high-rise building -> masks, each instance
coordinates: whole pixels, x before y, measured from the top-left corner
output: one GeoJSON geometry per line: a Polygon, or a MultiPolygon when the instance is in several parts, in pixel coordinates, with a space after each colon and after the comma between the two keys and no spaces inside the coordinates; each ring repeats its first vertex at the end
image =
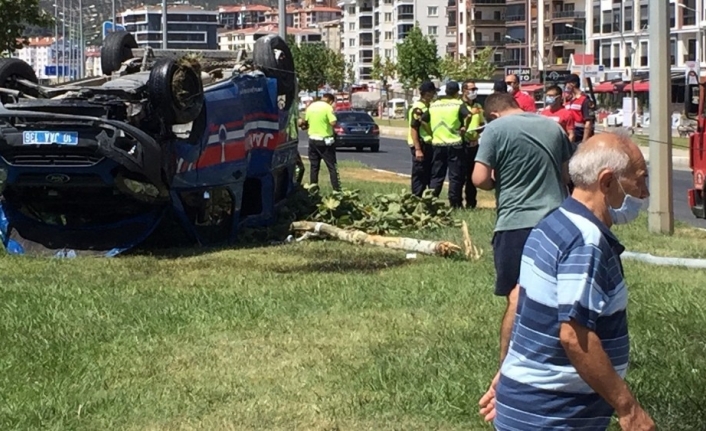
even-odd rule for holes
{"type": "MultiPolygon", "coordinates": [[[[185,5],[169,5],[167,9],[167,41],[169,49],[218,49],[218,40],[217,33],[219,25],[218,18],[218,10],[206,10],[200,7],[185,5]]],[[[162,48],[162,6],[148,6],[144,5],[134,9],[128,9],[120,13],[117,17],[118,23],[124,25],[128,31],[134,35],[139,46],[149,46],[155,48],[162,48]]]]}
{"type": "Polygon", "coordinates": [[[352,64],[358,81],[370,81],[374,56],[378,55],[382,58],[396,59],[396,45],[402,41],[417,22],[422,33],[436,39],[439,55],[445,55],[449,43],[455,41],[455,35],[447,33],[447,4],[431,4],[417,0],[340,0],[338,6],[343,9],[342,28],[342,39],[343,51],[347,61],[352,64]]]}

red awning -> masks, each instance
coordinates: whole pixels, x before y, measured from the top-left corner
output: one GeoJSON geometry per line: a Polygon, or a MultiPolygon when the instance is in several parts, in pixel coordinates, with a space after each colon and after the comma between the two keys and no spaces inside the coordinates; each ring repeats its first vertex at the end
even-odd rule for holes
{"type": "MultiPolygon", "coordinates": [[[[637,92],[649,92],[649,81],[640,81],[634,83],[634,91],[637,92]]],[[[625,92],[631,92],[631,85],[630,83],[626,83],[623,88],[624,93],[625,92]]]]}
{"type": "Polygon", "coordinates": [[[529,84],[521,86],[521,90],[530,93],[532,93],[538,90],[540,90],[544,88],[544,84],[529,84]]]}
{"type": "Polygon", "coordinates": [[[614,83],[610,82],[603,82],[594,86],[593,87],[593,92],[598,93],[611,93],[615,91],[615,87],[614,83]]]}

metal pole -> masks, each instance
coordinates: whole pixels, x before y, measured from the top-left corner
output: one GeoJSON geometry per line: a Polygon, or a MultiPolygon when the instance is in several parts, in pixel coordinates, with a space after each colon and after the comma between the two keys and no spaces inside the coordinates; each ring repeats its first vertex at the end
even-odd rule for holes
{"type": "Polygon", "coordinates": [[[65,82],[66,78],[66,69],[65,71],[66,63],[66,0],[62,0],[62,51],[61,72],[62,82],[65,82]]]}
{"type": "Polygon", "coordinates": [[[112,16],[112,23],[110,31],[115,31],[116,25],[116,4],[115,0],[112,0],[111,4],[112,12],[111,10],[112,16]]]}
{"type": "Polygon", "coordinates": [[[286,40],[287,31],[286,26],[286,0],[278,0],[279,16],[279,35],[281,38],[286,40]]]}
{"type": "Polygon", "coordinates": [[[58,71],[58,64],[59,58],[58,54],[59,42],[58,17],[59,17],[58,8],[58,0],[55,0],[54,7],[56,20],[55,23],[54,39],[53,52],[53,64],[57,69],[57,73],[56,77],[58,83],[59,76],[58,71]]]}
{"type": "Polygon", "coordinates": [[[162,49],[168,49],[168,9],[167,0],[162,0],[162,49]]]}
{"type": "Polygon", "coordinates": [[[650,76],[650,113],[649,152],[650,168],[649,183],[651,195],[649,202],[648,217],[649,231],[654,232],[672,234],[674,229],[673,216],[672,187],[672,147],[670,103],[671,99],[670,54],[670,44],[665,42],[669,40],[669,3],[662,0],[649,0],[649,40],[650,76]]]}
{"type": "Polygon", "coordinates": [[[82,0],[78,0],[79,16],[79,34],[80,56],[80,77],[82,80],[85,76],[85,44],[84,39],[83,16],[83,8],[82,0]]]}

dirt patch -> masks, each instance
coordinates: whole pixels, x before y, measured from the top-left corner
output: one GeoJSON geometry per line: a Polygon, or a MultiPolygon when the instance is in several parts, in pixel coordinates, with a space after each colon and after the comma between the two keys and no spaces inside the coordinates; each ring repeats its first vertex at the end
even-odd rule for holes
{"type": "MultiPolygon", "coordinates": [[[[384,172],[363,168],[340,168],[341,178],[358,181],[368,181],[390,183],[410,186],[410,181],[409,177],[402,176],[388,172],[384,172]]],[[[480,208],[489,208],[491,209],[496,207],[494,194],[490,192],[479,191],[477,198],[477,206],[480,208]]],[[[448,183],[445,183],[445,188],[448,187],[448,183]]]]}

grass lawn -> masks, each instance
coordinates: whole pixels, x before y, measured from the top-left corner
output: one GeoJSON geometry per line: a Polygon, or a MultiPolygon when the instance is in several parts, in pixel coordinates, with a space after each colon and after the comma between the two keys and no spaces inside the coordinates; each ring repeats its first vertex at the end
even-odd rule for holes
{"type": "MultiPolygon", "coordinates": [[[[0,429],[95,430],[230,430],[241,429],[286,430],[490,430],[477,416],[477,401],[497,368],[498,322],[504,301],[492,296],[493,272],[489,245],[494,218],[491,194],[481,195],[482,209],[457,213],[468,221],[472,237],[486,251],[480,262],[424,257],[406,259],[404,253],[326,241],[305,242],[278,246],[182,253],[169,256],[132,255],[113,259],[47,260],[3,256],[0,260],[0,330],[3,352],[0,358],[0,429]]],[[[656,420],[660,430],[703,430],[706,413],[706,308],[706,272],[624,262],[629,283],[632,362],[628,376],[631,387],[656,420]]],[[[680,226],[674,237],[649,236],[644,218],[617,231],[629,250],[702,257],[705,234],[680,226]]],[[[366,171],[361,165],[347,164],[342,167],[343,184],[369,192],[394,192],[406,187],[408,179],[366,171]]],[[[461,241],[460,230],[448,229],[416,236],[461,241]]]]}

